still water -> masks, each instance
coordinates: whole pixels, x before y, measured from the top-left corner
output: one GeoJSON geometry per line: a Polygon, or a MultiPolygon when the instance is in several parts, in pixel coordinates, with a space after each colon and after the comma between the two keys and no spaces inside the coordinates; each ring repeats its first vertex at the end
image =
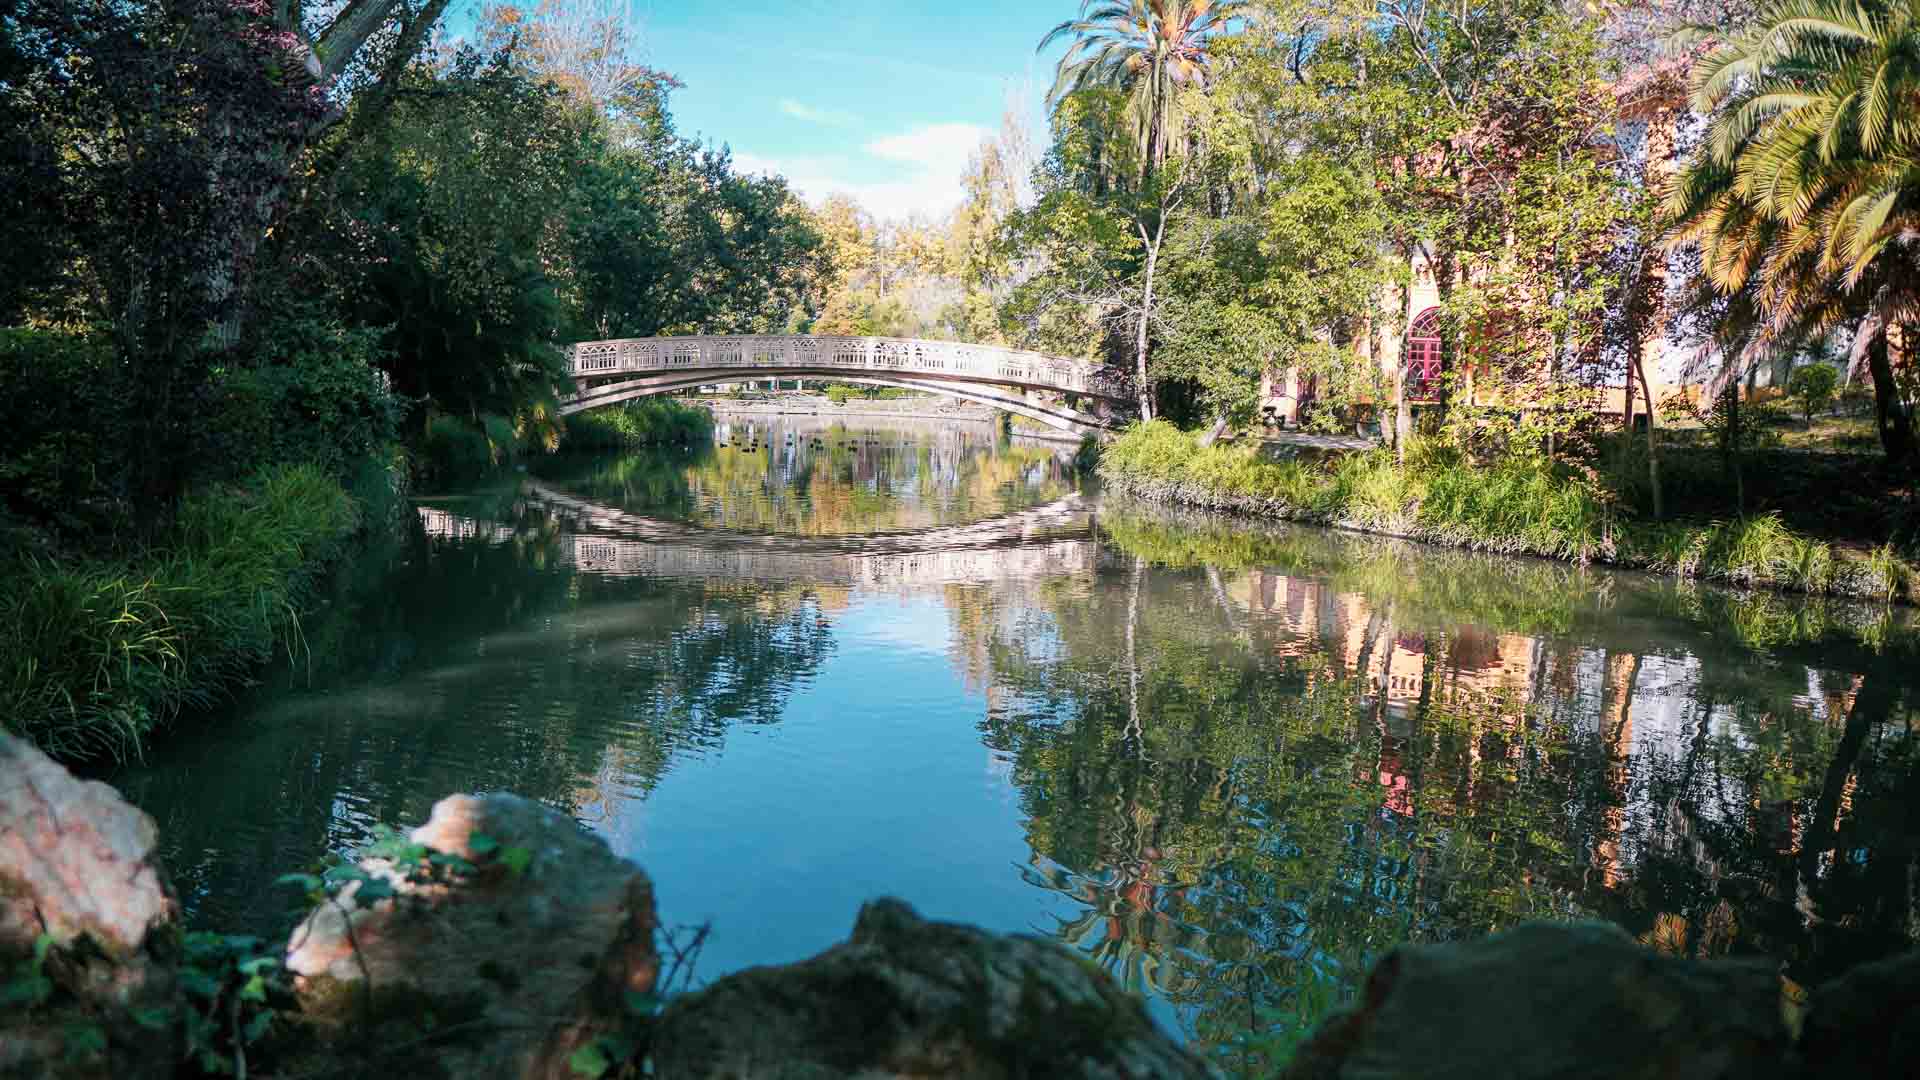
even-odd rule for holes
{"type": "Polygon", "coordinates": [[[114,780],[160,821],[176,883],[200,924],[269,932],[289,923],[274,877],[361,842],[376,823],[414,824],[447,792],[513,790],[559,806],[653,874],[668,926],[711,925],[698,976],[806,957],[844,938],[863,899],[896,894],[929,916],[1057,937],[1143,995],[1169,1030],[1211,1048],[1250,1028],[1297,1032],[1352,994],[1369,961],[1396,942],[1473,936],[1525,918],[1602,918],[1676,954],[1776,956],[1791,990],[1908,944],[1920,930],[1920,692],[1914,625],[1905,613],[1698,589],[1632,575],[1452,553],[1309,529],[1254,527],[1103,499],[1074,480],[1065,447],[995,443],[984,426],[847,428],[795,423],[726,426],[710,450],[555,462],[481,491],[418,500],[390,541],[347,570],[328,611],[308,620],[311,657],[114,780]]]}

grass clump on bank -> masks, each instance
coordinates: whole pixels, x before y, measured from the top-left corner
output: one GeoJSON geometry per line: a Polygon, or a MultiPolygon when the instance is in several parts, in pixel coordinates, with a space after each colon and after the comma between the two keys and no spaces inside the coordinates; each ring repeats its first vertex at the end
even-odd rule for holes
{"type": "Polygon", "coordinates": [[[712,438],[713,418],[708,411],[673,400],[656,398],[577,413],[566,418],[562,448],[568,450],[606,450],[653,446],[695,446],[704,444],[712,438]]]}
{"type": "Polygon", "coordinates": [[[1807,592],[1889,600],[1911,595],[1912,571],[1887,547],[1863,557],[1846,556],[1829,544],[1794,533],[1775,514],[1701,523],[1653,523],[1629,518],[1594,482],[1571,470],[1522,460],[1480,466],[1451,448],[1425,444],[1411,447],[1404,466],[1384,449],[1319,461],[1262,459],[1251,446],[1201,445],[1198,436],[1157,421],[1134,425],[1104,449],[1098,473],[1112,489],[1140,498],[1355,529],[1470,549],[1631,566],[1686,577],[1807,592]]]}
{"type": "Polygon", "coordinates": [[[283,648],[291,656],[299,650],[299,611],[317,576],[358,525],[358,506],[336,479],[314,466],[275,466],[262,470],[243,485],[202,487],[183,499],[165,547],[120,562],[24,556],[0,578],[0,726],[65,759],[138,755],[148,735],[187,707],[204,707],[246,682],[251,672],[283,648]]]}

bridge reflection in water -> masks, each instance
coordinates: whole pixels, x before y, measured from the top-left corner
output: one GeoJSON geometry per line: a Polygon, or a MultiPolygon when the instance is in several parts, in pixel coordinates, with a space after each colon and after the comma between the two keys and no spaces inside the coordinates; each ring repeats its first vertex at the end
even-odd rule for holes
{"type": "MultiPolygon", "coordinates": [[[[522,510],[536,510],[561,526],[560,560],[582,572],[617,576],[714,577],[882,588],[949,583],[979,583],[1093,573],[1099,564],[1092,502],[1079,495],[976,522],[910,531],[835,537],[774,536],[713,530],[624,511],[530,480],[522,489],[522,510]]],[[[440,539],[507,543],[521,538],[521,530],[509,523],[478,520],[424,504],[417,509],[427,535],[440,539]]]]}

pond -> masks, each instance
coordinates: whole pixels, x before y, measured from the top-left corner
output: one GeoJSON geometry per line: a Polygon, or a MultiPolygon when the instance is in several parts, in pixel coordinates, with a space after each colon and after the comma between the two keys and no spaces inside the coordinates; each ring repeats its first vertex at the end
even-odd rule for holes
{"type": "Polygon", "coordinates": [[[1920,924],[1920,745],[1914,735],[1920,668],[1908,613],[1718,590],[1558,564],[1475,556],[1314,529],[1255,526],[1103,499],[1074,478],[1070,445],[996,442],[986,426],[853,428],[798,422],[725,426],[711,449],[549,462],[483,490],[417,500],[391,538],[346,570],[296,662],[221,715],[197,721],[114,781],[161,822],[168,864],[197,923],[231,930],[284,931],[292,902],[273,878],[364,841],[375,824],[416,824],[445,793],[510,789],[562,808],[653,875],[666,925],[712,927],[696,976],[801,959],[844,939],[862,900],[895,894],[930,916],[1058,938],[1143,995],[1169,1030],[1211,1048],[1254,1028],[1285,1040],[1352,995],[1371,960],[1396,942],[1473,936],[1526,918],[1609,919],[1655,947],[1688,955],[1776,956],[1791,990],[1906,945],[1920,924]]]}

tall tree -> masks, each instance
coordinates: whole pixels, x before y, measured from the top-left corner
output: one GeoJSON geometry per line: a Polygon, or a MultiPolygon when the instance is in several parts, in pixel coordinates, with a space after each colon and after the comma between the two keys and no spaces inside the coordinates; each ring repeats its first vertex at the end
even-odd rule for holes
{"type": "Polygon", "coordinates": [[[448,0],[364,0],[316,9],[265,0],[12,0],[0,9],[0,36],[6,36],[6,134],[25,143],[1,162],[7,170],[0,188],[27,192],[26,205],[65,229],[73,306],[111,331],[126,384],[128,436],[138,449],[127,488],[151,522],[184,481],[187,443],[218,358],[240,341],[259,244],[287,202],[298,165],[317,140],[349,114],[376,117],[390,104],[397,77],[424,44],[448,0]]]}
{"type": "Polygon", "coordinates": [[[1130,120],[1144,168],[1156,168],[1184,149],[1187,116],[1180,104],[1181,88],[1207,85],[1209,78],[1208,38],[1248,12],[1250,5],[1242,0],[1083,0],[1080,17],[1061,22],[1040,41],[1041,51],[1063,39],[1074,39],[1056,67],[1056,79],[1047,100],[1055,108],[1066,95],[1095,87],[1119,90],[1126,95],[1130,120]]]}
{"type": "Polygon", "coordinates": [[[1711,118],[1704,150],[1682,173],[1668,203],[1676,243],[1698,243],[1707,279],[1728,295],[1751,287],[1771,335],[1849,323],[1855,327],[1856,361],[1869,369],[1875,388],[1880,439],[1889,458],[1906,463],[1918,455],[1911,405],[1899,386],[1898,369],[1911,363],[1920,331],[1920,129],[1912,123],[1920,98],[1920,1],[1901,0],[1769,0],[1752,23],[1726,35],[1703,29],[1718,42],[1693,68],[1694,107],[1711,118]]]}

